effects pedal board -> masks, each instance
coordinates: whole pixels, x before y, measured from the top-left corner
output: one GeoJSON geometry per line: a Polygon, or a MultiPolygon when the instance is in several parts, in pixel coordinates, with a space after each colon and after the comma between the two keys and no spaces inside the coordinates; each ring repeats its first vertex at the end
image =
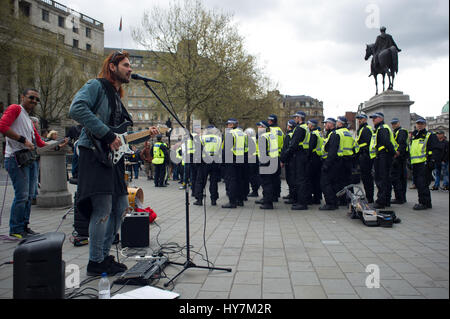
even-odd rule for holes
{"type": "Polygon", "coordinates": [[[157,257],[146,260],[139,261],[132,267],[123,273],[119,278],[114,281],[115,284],[130,285],[134,285],[143,286],[150,285],[152,281],[159,278],[161,272],[166,266],[168,261],[167,257],[161,256],[163,257],[157,257]]]}

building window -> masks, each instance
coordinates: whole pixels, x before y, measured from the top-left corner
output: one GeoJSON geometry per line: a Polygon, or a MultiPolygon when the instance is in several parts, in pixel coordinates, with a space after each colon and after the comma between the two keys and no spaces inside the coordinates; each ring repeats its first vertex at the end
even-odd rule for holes
{"type": "Polygon", "coordinates": [[[60,16],[58,16],[58,26],[62,28],[65,28],[65,18],[60,16]]]}
{"type": "Polygon", "coordinates": [[[75,39],[73,39],[73,48],[78,48],[79,46],[79,40],[75,39]]]}
{"type": "Polygon", "coordinates": [[[49,15],[49,11],[42,9],[42,20],[48,22],[50,22],[49,15]]]}
{"type": "Polygon", "coordinates": [[[91,48],[91,44],[86,44],[86,51],[91,52],[92,46],[91,48]]]}
{"type": "Polygon", "coordinates": [[[20,1],[19,4],[19,8],[21,16],[28,17],[30,17],[31,8],[31,4],[28,2],[24,1],[20,1]]]}
{"type": "Polygon", "coordinates": [[[91,38],[92,36],[92,30],[90,28],[86,28],[86,37],[91,38]]]}
{"type": "Polygon", "coordinates": [[[144,116],[145,120],[149,120],[149,115],[146,111],[146,113],[144,113],[144,116]]]}

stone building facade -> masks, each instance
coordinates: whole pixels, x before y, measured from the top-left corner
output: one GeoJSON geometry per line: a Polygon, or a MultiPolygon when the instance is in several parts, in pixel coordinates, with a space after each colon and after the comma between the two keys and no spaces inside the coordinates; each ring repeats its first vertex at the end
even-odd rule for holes
{"type": "Polygon", "coordinates": [[[304,95],[292,96],[287,95],[283,95],[281,98],[278,117],[279,126],[283,129],[285,129],[287,125],[288,120],[290,120],[292,115],[298,111],[302,111],[306,113],[306,120],[315,119],[319,121],[320,125],[323,120],[324,122],[323,102],[315,98],[308,96],[304,95]]]}
{"type": "MultiPolygon", "coordinates": [[[[52,0],[9,0],[11,4],[11,16],[20,20],[24,27],[22,32],[29,41],[25,43],[12,39],[11,44],[14,49],[29,50],[45,59],[45,54],[54,49],[53,44],[57,43],[64,55],[74,59],[83,68],[82,72],[88,77],[95,77],[99,69],[90,67],[97,64],[103,55],[104,45],[104,30],[103,23],[71,8],[52,0]]],[[[8,69],[1,71],[0,76],[0,113],[10,104],[20,103],[21,78],[20,65],[13,58],[8,65],[8,69]]],[[[59,121],[52,124],[50,128],[58,131],[60,136],[64,136],[68,127],[75,125],[73,121],[62,115],[59,121]]],[[[34,70],[32,78],[27,81],[27,86],[39,89],[40,85],[36,74],[39,69],[40,58],[33,59],[30,68],[34,70]]],[[[6,24],[7,19],[0,19],[0,42],[2,35],[8,34],[10,26],[6,24]]],[[[4,136],[0,136],[0,150],[3,155],[4,136]]],[[[64,72],[70,74],[71,70],[64,69],[64,72]]],[[[65,63],[60,56],[60,63],[65,63]]],[[[67,112],[70,105],[69,102],[67,106],[67,112]]],[[[5,10],[6,14],[10,10],[5,10]]]]}

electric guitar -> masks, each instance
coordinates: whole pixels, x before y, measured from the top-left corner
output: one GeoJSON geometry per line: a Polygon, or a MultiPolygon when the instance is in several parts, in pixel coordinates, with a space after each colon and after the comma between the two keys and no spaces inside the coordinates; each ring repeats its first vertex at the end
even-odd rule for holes
{"type": "MultiPolygon", "coordinates": [[[[110,128],[116,135],[121,141],[121,145],[119,149],[115,151],[112,151],[109,146],[93,136],[92,134],[88,134],[89,137],[94,146],[94,153],[97,158],[100,162],[108,167],[111,167],[119,162],[122,157],[126,154],[133,154],[133,152],[130,148],[128,144],[134,141],[138,140],[147,136],[151,135],[150,130],[144,130],[139,132],[133,133],[127,133],[127,129],[131,124],[131,122],[125,122],[119,126],[110,128]]],[[[170,129],[163,127],[158,127],[159,133],[165,133],[170,129]]]]}

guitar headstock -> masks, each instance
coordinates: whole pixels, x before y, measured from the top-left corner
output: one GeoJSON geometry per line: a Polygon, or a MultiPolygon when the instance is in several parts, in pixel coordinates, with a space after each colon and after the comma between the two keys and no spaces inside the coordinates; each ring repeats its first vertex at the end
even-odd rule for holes
{"type": "Polygon", "coordinates": [[[159,125],[155,128],[157,128],[160,134],[164,134],[168,132],[170,130],[167,126],[159,125]]]}

